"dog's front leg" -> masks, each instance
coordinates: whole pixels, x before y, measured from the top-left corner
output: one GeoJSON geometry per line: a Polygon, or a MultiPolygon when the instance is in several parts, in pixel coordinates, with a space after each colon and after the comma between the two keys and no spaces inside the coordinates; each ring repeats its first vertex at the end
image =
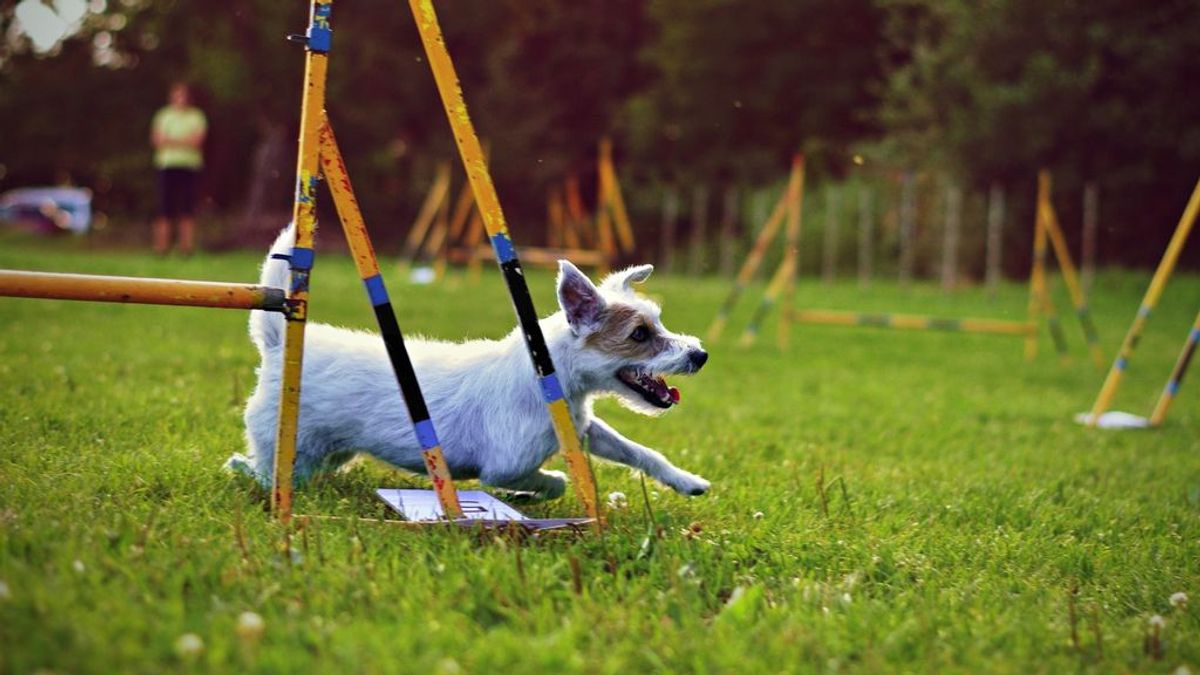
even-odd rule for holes
{"type": "Polygon", "coordinates": [[[640,470],[682,494],[696,496],[704,494],[710,487],[709,481],[675,466],[659,452],[641,445],[622,436],[600,419],[593,418],[587,432],[590,451],[600,457],[627,465],[640,470]]]}

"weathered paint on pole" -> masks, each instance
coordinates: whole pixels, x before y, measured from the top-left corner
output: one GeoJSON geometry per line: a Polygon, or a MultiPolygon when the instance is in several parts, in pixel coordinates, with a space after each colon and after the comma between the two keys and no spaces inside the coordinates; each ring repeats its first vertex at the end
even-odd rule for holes
{"type": "Polygon", "coordinates": [[[1200,210],[1200,181],[1198,181],[1145,295],[1091,410],[1089,424],[1094,427],[1102,414],[1108,410],[1149,316],[1156,305],[1174,269],[1200,210]]]}
{"type": "Polygon", "coordinates": [[[290,522],[292,511],[293,472],[295,457],[304,342],[310,276],[314,261],[314,236],[316,225],[316,189],[319,173],[319,130],[323,122],[328,53],[332,41],[331,18],[332,0],[312,0],[306,46],[305,83],[302,99],[297,159],[295,195],[292,220],[295,230],[295,241],[290,256],[290,285],[288,292],[280,402],[273,473],[272,508],[279,519],[290,522]]]}
{"type": "Polygon", "coordinates": [[[373,308],[384,344],[417,440],[422,448],[423,461],[445,515],[451,519],[461,518],[463,514],[452,478],[414,368],[410,358],[359,207],[346,168],[331,127],[326,120],[320,135],[320,156],[322,172],[329,188],[353,259],[373,308]]]}
{"type": "Polygon", "coordinates": [[[184,280],[40,272],[33,271],[0,270],[0,296],[51,299],[240,309],[284,312],[286,294],[284,290],[256,285],[184,280]]]}
{"type": "Polygon", "coordinates": [[[470,119],[455,70],[444,41],[432,0],[408,0],[445,110],[484,223],[509,290],[512,301],[543,391],[546,404],[577,495],[588,516],[599,522],[600,516],[594,479],[547,347],[516,251],[477,135],[470,119]]]}

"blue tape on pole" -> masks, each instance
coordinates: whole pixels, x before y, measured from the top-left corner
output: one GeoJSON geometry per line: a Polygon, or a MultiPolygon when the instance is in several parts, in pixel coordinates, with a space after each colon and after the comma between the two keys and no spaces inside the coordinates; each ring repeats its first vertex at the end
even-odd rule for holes
{"type": "Polygon", "coordinates": [[[516,259],[516,253],[511,240],[504,232],[491,237],[491,242],[496,254],[497,258],[501,264],[509,262],[516,259]]]}
{"type": "Polygon", "coordinates": [[[1116,360],[1115,366],[1117,370],[1124,371],[1127,366],[1127,358],[1121,357],[1116,360]]]}
{"type": "Polygon", "coordinates": [[[376,274],[363,280],[371,302],[374,307],[389,303],[389,298],[380,274],[376,274]]]}
{"type": "Polygon", "coordinates": [[[330,3],[316,5],[314,10],[313,19],[308,31],[308,49],[314,52],[323,53],[327,52],[331,49],[332,32],[329,21],[332,8],[330,3]]]}
{"type": "Polygon", "coordinates": [[[552,403],[564,398],[564,394],[559,381],[555,373],[552,373],[540,379],[543,395],[546,403],[552,403]]]}
{"type": "Polygon", "coordinates": [[[1181,382],[1178,380],[1173,380],[1168,383],[1166,389],[1167,393],[1172,396],[1176,396],[1180,390],[1181,382]]]}
{"type": "Polygon", "coordinates": [[[1190,342],[1200,342],[1200,328],[1195,328],[1190,331],[1189,337],[1190,342]]]}
{"type": "Polygon", "coordinates": [[[432,421],[427,419],[416,423],[414,426],[419,443],[424,451],[435,447],[439,445],[439,441],[432,421]]]}
{"type": "Polygon", "coordinates": [[[315,260],[315,254],[312,248],[297,247],[293,247],[291,254],[291,263],[294,268],[307,270],[312,268],[315,260]]]}
{"type": "Polygon", "coordinates": [[[1147,318],[1151,313],[1151,308],[1145,306],[1141,306],[1138,310],[1137,315],[1141,318],[1147,318]]]}

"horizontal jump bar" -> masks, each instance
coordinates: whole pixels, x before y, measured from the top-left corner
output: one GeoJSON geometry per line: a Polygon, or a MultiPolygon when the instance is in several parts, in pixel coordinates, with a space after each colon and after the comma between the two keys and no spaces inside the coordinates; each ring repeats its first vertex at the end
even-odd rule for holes
{"type": "Polygon", "coordinates": [[[145,304],[189,306],[275,311],[284,312],[286,296],[282,289],[243,284],[184,280],[0,270],[0,296],[145,304]]]}
{"type": "Polygon", "coordinates": [[[793,320],[800,323],[859,326],[915,330],[934,330],[958,332],[1024,336],[1036,332],[1034,323],[988,319],[954,319],[902,314],[848,312],[828,310],[798,310],[792,313],[793,320]]]}

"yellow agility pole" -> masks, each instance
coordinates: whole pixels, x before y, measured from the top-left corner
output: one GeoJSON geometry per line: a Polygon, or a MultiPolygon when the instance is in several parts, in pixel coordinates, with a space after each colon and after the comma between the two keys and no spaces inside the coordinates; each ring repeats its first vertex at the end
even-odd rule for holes
{"type": "Polygon", "coordinates": [[[331,126],[326,121],[320,132],[320,156],[322,172],[330,191],[358,272],[367,290],[395,374],[418,441],[421,445],[424,463],[445,516],[451,520],[464,517],[456,490],[413,366],[409,357],[364,221],[331,126]]]}
{"type": "Polygon", "coordinates": [[[732,311],[744,289],[756,273],[766,252],[777,233],[788,211],[789,195],[786,188],[756,239],[736,277],[734,284],[705,335],[711,342],[719,338],[732,311]]]}
{"type": "Polygon", "coordinates": [[[1163,390],[1154,408],[1149,421],[1150,427],[1161,425],[1173,400],[1178,394],[1182,381],[1200,340],[1200,313],[1198,313],[1166,385],[1163,390]]]}
{"type": "Polygon", "coordinates": [[[1093,361],[1098,368],[1103,368],[1104,358],[1100,347],[1098,334],[1092,319],[1085,295],[1065,238],[1062,231],[1050,197],[1052,184],[1049,172],[1043,169],[1039,173],[1039,197],[1037,206],[1043,226],[1052,246],[1086,340],[1093,361]]]}
{"type": "Polygon", "coordinates": [[[798,323],[853,326],[866,326],[898,329],[943,331],[1014,336],[1025,336],[1036,331],[1036,324],[1025,322],[972,318],[958,319],[913,315],[885,313],[864,313],[827,310],[798,310],[793,313],[793,319],[798,323]]]}
{"type": "Polygon", "coordinates": [[[600,208],[611,210],[611,219],[615,227],[617,242],[621,251],[627,254],[634,252],[635,242],[632,228],[617,178],[612,156],[612,142],[607,136],[600,141],[598,166],[599,192],[601,196],[600,208]]]}
{"type": "Polygon", "coordinates": [[[799,242],[801,230],[805,172],[804,157],[798,153],[793,157],[793,166],[788,188],[789,198],[789,207],[785,232],[785,261],[791,259],[782,293],[784,310],[781,314],[778,329],[778,342],[781,349],[786,347],[789,339],[791,326],[791,314],[794,307],[796,280],[799,268],[799,242]]]}
{"type": "MultiPolygon", "coordinates": [[[[788,256],[784,259],[769,283],[761,301],[739,340],[739,345],[744,347],[752,345],[756,341],[761,324],[792,277],[796,263],[796,258],[788,256]]],[[[785,317],[781,316],[781,321],[787,321],[785,317]]],[[[784,313],[788,313],[785,307],[784,313]]]]}
{"type": "Polygon", "coordinates": [[[312,0],[306,44],[305,83],[302,99],[296,175],[297,179],[292,221],[295,229],[295,241],[290,257],[290,286],[288,291],[280,405],[273,470],[272,509],[283,522],[290,521],[292,513],[293,472],[295,457],[303,354],[310,274],[314,263],[315,200],[319,171],[319,130],[323,121],[328,54],[332,38],[330,23],[332,0],[312,0]]]}
{"type": "MultiPolygon", "coordinates": [[[[1052,298],[1046,273],[1046,262],[1048,250],[1048,238],[1047,229],[1042,209],[1038,208],[1035,214],[1035,229],[1033,245],[1033,263],[1031,271],[1029,307],[1029,322],[1036,322],[1039,315],[1044,316],[1061,361],[1065,363],[1069,360],[1065,338],[1052,298]]],[[[1037,348],[1037,339],[1035,333],[1027,336],[1025,350],[1026,359],[1030,360],[1036,356],[1037,348]]],[[[1039,184],[1038,204],[1044,197],[1041,184],[1039,184]]]]}
{"type": "Polygon", "coordinates": [[[1115,394],[1149,316],[1156,305],[1172,273],[1200,210],[1200,181],[1198,181],[1138,310],[1089,414],[1088,425],[1096,426],[1101,415],[1107,411],[1115,394]]]}
{"type": "Polygon", "coordinates": [[[450,163],[442,162],[438,165],[434,182],[431,187],[406,238],[403,256],[405,261],[415,261],[421,251],[422,245],[435,221],[449,190],[450,182],[450,163]]]}
{"type": "Polygon", "coordinates": [[[242,309],[284,312],[286,295],[284,290],[256,285],[168,279],[37,272],[33,271],[0,270],[0,296],[51,299],[242,309]]]}
{"type": "Polygon", "coordinates": [[[514,245],[509,234],[499,199],[489,173],[480,142],[470,119],[455,70],[444,41],[432,0],[408,0],[444,107],[478,206],[512,299],[536,371],[539,377],[547,407],[577,495],[587,514],[599,526],[600,516],[594,478],[552,362],[514,245]]]}

